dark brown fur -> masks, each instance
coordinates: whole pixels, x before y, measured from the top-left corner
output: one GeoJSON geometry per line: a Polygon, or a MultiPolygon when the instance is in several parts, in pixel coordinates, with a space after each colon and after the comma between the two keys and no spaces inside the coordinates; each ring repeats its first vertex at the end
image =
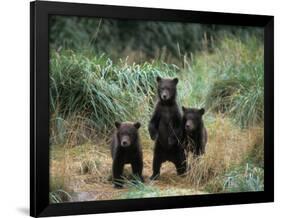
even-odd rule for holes
{"type": "Polygon", "coordinates": [[[136,123],[122,122],[124,123],[115,122],[116,130],[113,136],[111,146],[111,153],[113,161],[112,166],[112,172],[114,187],[118,188],[122,187],[123,182],[122,179],[123,169],[125,164],[131,164],[132,170],[134,175],[143,181],[142,171],[143,169],[143,158],[142,149],[139,138],[138,130],[140,126],[140,123],[136,123]]]}
{"type": "Polygon", "coordinates": [[[205,111],[203,108],[199,109],[182,107],[183,113],[183,119],[184,139],[185,143],[184,143],[186,150],[191,152],[196,156],[204,155],[206,146],[207,140],[207,131],[204,125],[204,123],[202,117],[205,111]]]}
{"type": "Polygon", "coordinates": [[[158,95],[159,99],[156,105],[156,107],[149,124],[149,132],[152,140],[155,140],[154,154],[153,161],[153,173],[150,179],[156,179],[159,177],[160,173],[161,164],[166,161],[170,161],[174,163],[176,167],[178,175],[180,175],[186,172],[186,159],[185,155],[184,150],[181,145],[182,141],[183,132],[182,131],[182,116],[179,108],[176,101],[176,96],[177,92],[176,87],[178,80],[177,78],[173,79],[163,79],[157,76],[158,88],[158,95]]]}

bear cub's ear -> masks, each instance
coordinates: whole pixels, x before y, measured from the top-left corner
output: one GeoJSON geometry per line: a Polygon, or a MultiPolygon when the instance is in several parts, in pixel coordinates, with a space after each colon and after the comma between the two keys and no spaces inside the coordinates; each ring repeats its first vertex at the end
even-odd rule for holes
{"type": "Polygon", "coordinates": [[[121,125],[121,123],[117,121],[115,123],[116,128],[118,129],[121,125]]]}
{"type": "Polygon", "coordinates": [[[179,78],[174,78],[173,81],[176,85],[177,84],[179,80],[177,79],[179,78]]]}
{"type": "Polygon", "coordinates": [[[162,79],[159,75],[158,77],[157,75],[156,80],[158,83],[161,82],[162,79]]]}
{"type": "Polygon", "coordinates": [[[134,122],[134,126],[137,130],[138,129],[141,127],[141,123],[140,122],[136,122],[135,124],[134,122]]]}
{"type": "Polygon", "coordinates": [[[199,111],[202,116],[205,112],[205,109],[203,108],[202,107],[199,111]]]}

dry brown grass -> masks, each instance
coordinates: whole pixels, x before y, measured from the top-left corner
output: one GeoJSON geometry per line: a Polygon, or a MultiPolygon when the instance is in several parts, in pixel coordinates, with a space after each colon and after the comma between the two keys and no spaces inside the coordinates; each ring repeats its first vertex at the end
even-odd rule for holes
{"type": "MultiPolygon", "coordinates": [[[[173,164],[168,162],[164,163],[161,169],[161,176],[159,181],[149,182],[148,177],[152,174],[153,142],[145,136],[141,137],[142,139],[144,158],[144,169],[143,173],[147,185],[154,187],[160,190],[167,190],[174,189],[174,195],[183,195],[198,194],[202,193],[204,185],[223,173],[232,166],[240,163],[255,146],[258,143],[263,139],[263,135],[262,128],[254,128],[242,130],[238,128],[227,119],[218,114],[212,123],[211,121],[207,126],[209,137],[205,155],[195,160],[190,153],[187,160],[190,168],[186,176],[182,177],[177,176],[175,168],[173,164]]],[[[96,139],[79,146],[70,146],[66,144],[63,146],[52,146],[51,153],[51,166],[50,170],[51,178],[51,184],[55,184],[60,179],[65,191],[72,193],[72,201],[103,200],[116,199],[129,190],[126,186],[121,190],[113,189],[111,181],[108,180],[111,174],[111,166],[112,162],[109,149],[108,141],[99,137],[94,137],[96,139]]],[[[129,166],[125,166],[125,175],[130,174],[131,170],[129,166]]]]}
{"type": "MultiPolygon", "coordinates": [[[[217,176],[223,173],[232,166],[234,166],[242,162],[253,148],[257,142],[257,139],[263,139],[263,129],[259,127],[241,130],[234,125],[228,120],[220,115],[218,115],[213,123],[208,126],[208,142],[205,155],[195,160],[190,153],[188,158],[190,169],[186,177],[187,182],[191,184],[192,186],[199,187],[205,184],[217,176]]],[[[258,142],[263,144],[263,141],[258,142]]]]}
{"type": "Polygon", "coordinates": [[[88,117],[83,114],[73,114],[72,116],[68,116],[67,119],[64,119],[57,114],[59,113],[55,113],[51,116],[50,127],[50,139],[51,143],[56,145],[58,144],[62,145],[67,148],[72,147],[86,143],[90,141],[94,142],[101,137],[106,138],[106,135],[101,133],[97,134],[97,132],[93,127],[93,121],[85,117],[88,117]]]}

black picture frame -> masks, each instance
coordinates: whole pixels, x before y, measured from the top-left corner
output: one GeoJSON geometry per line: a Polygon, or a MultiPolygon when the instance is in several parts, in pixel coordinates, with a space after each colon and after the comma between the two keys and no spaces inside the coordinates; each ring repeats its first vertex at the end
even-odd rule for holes
{"type": "Polygon", "coordinates": [[[208,12],[162,9],[101,5],[54,2],[36,1],[30,3],[30,115],[30,215],[35,217],[40,216],[51,216],[98,213],[163,209],[221,205],[272,202],[274,201],[274,103],[274,85],[273,81],[274,75],[274,16],[252,15],[208,12]],[[218,24],[248,26],[264,27],[264,127],[265,146],[264,149],[264,191],[256,192],[232,193],[186,196],[151,198],[128,200],[115,200],[84,202],[49,204],[49,60],[48,23],[50,15],[65,15],[89,17],[95,17],[127,19],[148,20],[174,21],[200,23],[205,24],[218,24]]]}

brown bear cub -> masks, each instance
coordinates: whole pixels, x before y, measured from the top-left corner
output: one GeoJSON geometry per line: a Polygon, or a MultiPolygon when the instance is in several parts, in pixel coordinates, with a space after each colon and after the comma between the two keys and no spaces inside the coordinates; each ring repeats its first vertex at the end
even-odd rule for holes
{"type": "Polygon", "coordinates": [[[143,161],[142,150],[139,138],[138,130],[141,125],[139,122],[134,123],[128,122],[124,122],[120,123],[115,121],[116,130],[113,135],[111,146],[111,153],[113,161],[112,165],[112,169],[113,183],[115,188],[122,188],[123,184],[122,178],[123,170],[125,164],[131,164],[133,175],[139,179],[143,182],[142,172],[143,168],[143,161]]]}
{"type": "Polygon", "coordinates": [[[183,137],[182,120],[182,115],[180,110],[176,101],[178,78],[169,79],[157,77],[158,89],[158,97],[159,99],[156,105],[155,110],[150,121],[149,126],[149,133],[152,140],[155,140],[154,154],[153,159],[153,173],[150,179],[158,179],[160,172],[161,164],[166,161],[170,161],[175,164],[177,171],[178,175],[184,174],[186,171],[186,159],[184,149],[182,145],[181,145],[183,137]]]}
{"type": "Polygon", "coordinates": [[[202,118],[205,111],[204,108],[199,109],[182,107],[183,113],[184,136],[185,140],[184,145],[187,151],[187,152],[191,152],[195,155],[193,156],[198,156],[204,154],[207,141],[207,131],[205,127],[204,128],[204,123],[202,118]]]}

